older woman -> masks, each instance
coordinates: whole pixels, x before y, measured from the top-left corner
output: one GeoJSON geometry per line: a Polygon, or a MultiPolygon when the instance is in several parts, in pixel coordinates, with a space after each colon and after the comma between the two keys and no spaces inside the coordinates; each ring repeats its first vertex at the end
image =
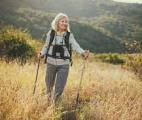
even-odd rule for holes
{"type": "Polygon", "coordinates": [[[74,34],[70,32],[69,21],[69,19],[67,15],[62,13],[59,13],[54,19],[51,24],[51,28],[52,28],[47,34],[47,36],[45,44],[42,49],[39,56],[38,57],[46,56],[46,60],[45,60],[47,63],[46,75],[45,79],[47,90],[47,94],[50,98],[51,97],[51,93],[54,85],[55,83],[55,87],[54,98],[53,96],[54,101],[57,101],[59,97],[62,93],[66,84],[67,79],[69,70],[70,63],[72,62],[71,57],[71,53],[72,49],[79,53],[80,54],[85,58],[87,58],[89,53],[89,51],[87,50],[83,50],[76,41],[73,35],[74,34]]]}

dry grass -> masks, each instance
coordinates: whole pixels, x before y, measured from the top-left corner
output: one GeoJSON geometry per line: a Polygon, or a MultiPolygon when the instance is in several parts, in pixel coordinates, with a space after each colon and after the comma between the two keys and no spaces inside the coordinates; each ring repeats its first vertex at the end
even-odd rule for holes
{"type": "MultiPolygon", "coordinates": [[[[142,116],[142,83],[138,81],[134,74],[120,68],[120,66],[116,66],[107,64],[94,62],[91,59],[90,62],[87,62],[83,80],[82,87],[80,94],[80,106],[76,113],[77,119],[80,120],[141,120],[142,116]]],[[[34,64],[27,64],[23,66],[19,66],[18,64],[14,63],[7,64],[1,60],[0,65],[0,119],[3,120],[53,120],[60,119],[59,117],[62,111],[55,111],[54,106],[49,104],[46,97],[43,95],[45,91],[44,77],[45,75],[45,66],[43,63],[40,67],[36,93],[35,95],[32,94],[35,77],[36,69],[37,66],[34,64]]],[[[74,106],[82,68],[82,62],[80,59],[76,59],[74,63],[73,67],[70,68],[70,72],[67,84],[63,94],[63,106],[64,110],[72,110],[74,106]]]]}

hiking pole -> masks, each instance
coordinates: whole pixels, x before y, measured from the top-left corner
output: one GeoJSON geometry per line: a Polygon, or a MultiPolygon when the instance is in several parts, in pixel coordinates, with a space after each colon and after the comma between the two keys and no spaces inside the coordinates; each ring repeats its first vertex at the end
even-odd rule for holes
{"type": "Polygon", "coordinates": [[[36,86],[38,75],[39,68],[40,62],[40,57],[38,60],[38,64],[36,73],[36,77],[35,81],[34,86],[33,94],[35,94],[36,86]]]}
{"type": "Polygon", "coordinates": [[[79,101],[80,91],[82,82],[85,69],[85,65],[86,59],[84,59],[83,62],[83,67],[81,73],[81,77],[78,90],[77,95],[75,108],[76,109],[78,105],[79,101]]]}

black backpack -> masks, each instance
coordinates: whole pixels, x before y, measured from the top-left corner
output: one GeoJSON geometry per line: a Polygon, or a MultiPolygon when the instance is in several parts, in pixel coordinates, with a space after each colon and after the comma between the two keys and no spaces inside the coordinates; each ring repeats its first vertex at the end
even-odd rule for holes
{"type": "MultiPolygon", "coordinates": [[[[68,51],[70,55],[70,57],[65,57],[62,59],[69,59],[71,63],[72,66],[72,48],[70,43],[69,42],[70,32],[67,31],[67,33],[64,38],[65,42],[65,45],[68,50],[68,51]]],[[[55,30],[51,30],[50,37],[50,39],[48,47],[46,52],[45,61],[46,64],[47,59],[48,56],[54,57],[50,55],[49,56],[48,52],[50,48],[50,46],[51,46],[55,36],[55,30]]]]}

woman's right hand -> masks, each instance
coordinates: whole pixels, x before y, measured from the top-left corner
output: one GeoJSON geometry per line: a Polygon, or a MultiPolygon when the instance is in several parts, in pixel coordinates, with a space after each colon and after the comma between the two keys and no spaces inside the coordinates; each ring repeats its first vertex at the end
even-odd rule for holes
{"type": "Polygon", "coordinates": [[[90,51],[89,50],[85,50],[85,51],[86,52],[82,53],[82,57],[85,59],[87,59],[89,56],[90,51]]]}

